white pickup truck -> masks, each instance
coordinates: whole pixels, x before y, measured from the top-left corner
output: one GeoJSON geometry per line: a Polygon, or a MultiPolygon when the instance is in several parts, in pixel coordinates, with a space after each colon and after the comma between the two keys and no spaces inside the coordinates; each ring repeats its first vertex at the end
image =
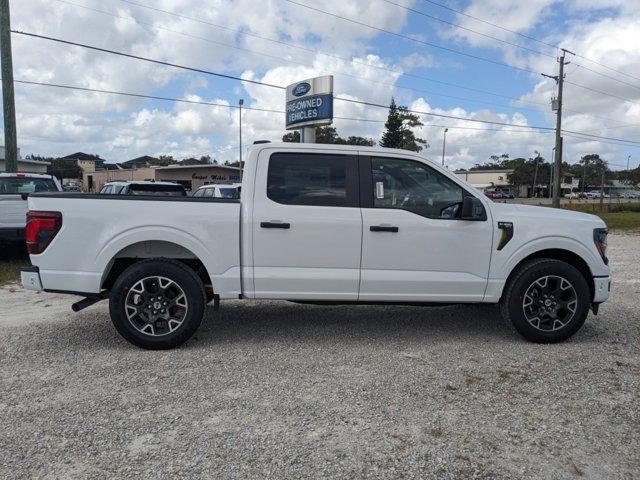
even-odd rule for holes
{"type": "Polygon", "coordinates": [[[32,193],[52,191],[61,191],[62,187],[56,177],[47,174],[21,173],[0,173],[0,245],[3,243],[24,242],[24,237],[27,208],[27,196],[32,193]]]}
{"type": "Polygon", "coordinates": [[[171,348],[185,342],[201,324],[206,303],[227,299],[278,299],[314,303],[382,303],[436,305],[458,303],[500,304],[502,313],[526,339],[536,342],[559,342],[571,336],[583,325],[590,309],[596,314],[599,305],[609,297],[610,275],[606,253],[606,225],[597,216],[542,207],[495,203],[450,172],[414,153],[399,150],[312,144],[255,144],[246,157],[241,199],[62,194],[30,194],[26,235],[32,266],[21,271],[25,288],[86,296],[73,306],[76,311],[108,296],[111,319],[122,336],[134,344],[149,349],[171,348]]]}

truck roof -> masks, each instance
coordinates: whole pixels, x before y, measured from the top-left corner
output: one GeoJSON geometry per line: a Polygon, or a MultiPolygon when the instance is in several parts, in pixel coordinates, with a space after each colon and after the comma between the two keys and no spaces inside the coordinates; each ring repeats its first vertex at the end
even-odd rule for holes
{"type": "Polygon", "coordinates": [[[10,173],[2,172],[1,174],[0,172],[0,177],[7,178],[16,178],[20,177],[20,178],[24,177],[33,178],[39,178],[50,179],[54,176],[47,174],[30,173],[24,172],[10,173]]]}
{"type": "Polygon", "coordinates": [[[301,150],[314,150],[319,149],[328,150],[350,150],[356,152],[358,151],[376,153],[387,153],[407,155],[415,155],[433,162],[433,160],[417,152],[400,149],[387,148],[378,146],[362,146],[354,145],[332,144],[306,143],[282,142],[265,143],[255,144],[250,147],[248,151],[270,148],[301,150]]]}

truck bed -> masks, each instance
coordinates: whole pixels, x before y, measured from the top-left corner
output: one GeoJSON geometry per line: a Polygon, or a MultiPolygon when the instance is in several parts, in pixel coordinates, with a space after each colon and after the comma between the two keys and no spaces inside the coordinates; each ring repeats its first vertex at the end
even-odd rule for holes
{"type": "Polygon", "coordinates": [[[46,250],[46,255],[31,255],[32,264],[38,267],[43,289],[93,294],[101,292],[105,274],[114,258],[131,256],[135,258],[155,255],[164,250],[178,251],[183,258],[199,258],[219,290],[240,293],[240,276],[239,231],[240,201],[236,199],[146,196],[137,196],[61,193],[30,194],[28,201],[29,210],[61,211],[63,217],[61,229],[46,250]]]}

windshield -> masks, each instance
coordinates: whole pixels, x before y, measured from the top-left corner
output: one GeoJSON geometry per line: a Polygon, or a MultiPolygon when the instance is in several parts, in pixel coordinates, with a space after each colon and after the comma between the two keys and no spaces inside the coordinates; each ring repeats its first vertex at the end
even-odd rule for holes
{"type": "Polygon", "coordinates": [[[180,185],[168,185],[146,184],[141,184],[135,185],[136,184],[129,186],[129,195],[143,195],[166,196],[186,196],[186,190],[180,185]]]}
{"type": "Polygon", "coordinates": [[[52,179],[44,178],[16,177],[0,177],[0,194],[26,194],[39,192],[58,191],[58,188],[52,179]]]}

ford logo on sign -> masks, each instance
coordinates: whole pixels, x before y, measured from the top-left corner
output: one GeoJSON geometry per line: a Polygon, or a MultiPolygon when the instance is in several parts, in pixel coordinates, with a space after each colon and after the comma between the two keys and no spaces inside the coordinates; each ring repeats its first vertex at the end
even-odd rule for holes
{"type": "Polygon", "coordinates": [[[292,94],[297,97],[298,97],[302,96],[306,94],[311,90],[311,86],[310,84],[306,82],[302,82],[294,87],[292,91],[292,94]]]}

